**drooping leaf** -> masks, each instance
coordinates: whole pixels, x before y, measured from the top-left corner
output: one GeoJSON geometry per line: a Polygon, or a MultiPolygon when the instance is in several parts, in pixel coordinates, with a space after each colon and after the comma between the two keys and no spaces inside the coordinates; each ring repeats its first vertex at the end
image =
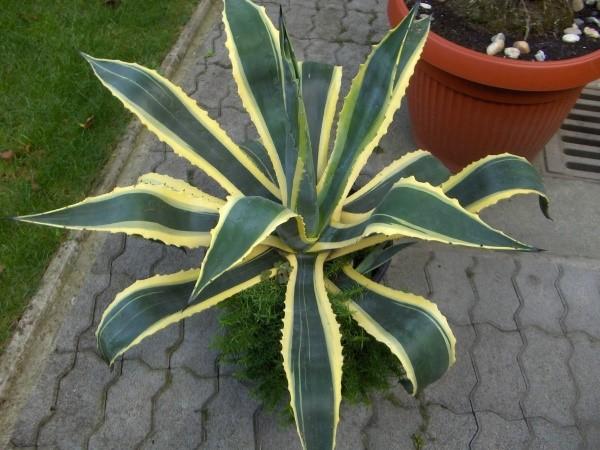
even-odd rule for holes
{"type": "Polygon", "coordinates": [[[218,211],[224,202],[201,191],[184,182],[164,175],[154,174],[147,174],[139,178],[137,185],[121,188],[117,188],[110,193],[88,198],[74,205],[43,213],[18,217],[14,218],[20,221],[69,229],[119,232],[159,240],[167,244],[191,247],[207,246],[210,241],[210,230],[216,226],[218,219],[218,211]]]}
{"type": "Polygon", "coordinates": [[[548,217],[548,199],[540,176],[533,166],[525,158],[505,153],[498,155],[491,155],[469,165],[446,181],[442,186],[447,195],[457,199],[467,210],[476,213],[502,200],[507,199],[515,195],[526,194],[535,194],[539,195],[541,209],[545,216],[548,217]]]}
{"type": "Polygon", "coordinates": [[[531,251],[536,249],[519,242],[485,224],[478,216],[462,208],[457,200],[448,198],[441,189],[425,183],[418,182],[413,178],[399,180],[379,205],[366,220],[355,224],[333,224],[325,229],[318,243],[311,247],[311,251],[320,251],[352,245],[364,237],[379,234],[387,236],[401,235],[416,238],[466,246],[496,249],[531,251]]]}
{"type": "Polygon", "coordinates": [[[198,296],[192,304],[188,306],[188,301],[200,271],[197,269],[184,271],[169,275],[158,275],[135,283],[117,295],[113,302],[105,310],[96,333],[98,346],[103,357],[112,364],[117,357],[139,343],[144,339],[166,327],[194,314],[199,313],[277,273],[273,267],[283,260],[275,250],[268,250],[230,270],[213,283],[198,296]]]}
{"type": "Polygon", "coordinates": [[[287,256],[293,270],[289,277],[286,295],[282,343],[282,351],[285,371],[298,433],[305,448],[309,450],[318,449],[334,449],[336,430],[339,419],[339,408],[341,400],[342,352],[340,331],[325,289],[323,270],[326,252],[316,256],[304,254],[287,256]]]}
{"type": "Polygon", "coordinates": [[[339,293],[339,289],[356,291],[356,287],[361,288],[357,298],[348,301],[348,305],[354,319],[370,334],[379,341],[387,345],[400,361],[406,373],[408,381],[404,386],[411,395],[415,395],[429,384],[439,379],[455,361],[455,338],[446,320],[435,304],[422,297],[392,289],[370,280],[348,265],[344,267],[343,272],[334,284],[328,282],[328,289],[339,293]]]}
{"type": "Polygon", "coordinates": [[[374,209],[382,200],[387,193],[398,180],[414,176],[416,180],[434,185],[438,185],[447,180],[451,172],[436,158],[428,152],[422,150],[418,150],[407,154],[391,163],[371,179],[367,184],[345,199],[341,218],[345,222],[354,222],[366,218],[368,213],[374,209]]]}
{"type": "Polygon", "coordinates": [[[242,149],[234,143],[216,121],[214,120],[178,87],[154,71],[136,64],[113,60],[94,58],[88,55],[84,56],[102,83],[161,140],[170,145],[176,153],[202,169],[231,194],[260,195],[270,198],[278,198],[279,193],[277,188],[242,149]]]}

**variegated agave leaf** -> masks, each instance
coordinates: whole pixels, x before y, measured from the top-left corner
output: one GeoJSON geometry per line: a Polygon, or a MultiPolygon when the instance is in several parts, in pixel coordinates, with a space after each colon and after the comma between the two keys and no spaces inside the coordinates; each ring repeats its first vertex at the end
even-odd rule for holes
{"type": "Polygon", "coordinates": [[[168,275],[159,275],[137,282],[119,294],[105,311],[97,330],[99,352],[110,363],[139,342],[169,325],[203,311],[276,274],[283,263],[289,264],[282,343],[283,361],[298,433],[304,448],[312,450],[334,448],[341,399],[342,351],[340,330],[328,296],[359,287],[360,296],[347,300],[351,313],[361,327],[388,347],[406,370],[405,388],[414,395],[442,376],[455,360],[455,339],[446,320],[434,304],[419,296],[394,290],[372,281],[367,275],[409,244],[386,246],[385,242],[407,237],[480,248],[525,251],[536,250],[485,224],[477,213],[499,201],[517,194],[536,193],[546,214],[547,199],[538,174],[524,158],[506,154],[487,157],[453,175],[431,154],[421,149],[397,159],[356,192],[349,192],[363,166],[392,121],[428,35],[429,19],[416,20],[417,4],[402,23],[388,32],[360,68],[343,103],[337,126],[333,124],[341,85],[341,68],[322,62],[298,61],[281,16],[278,29],[271,23],[264,9],[247,0],[225,0],[223,16],[232,71],[243,103],[258,131],[261,141],[236,144],[218,124],[186,94],[156,72],[133,63],[84,56],[101,82],[161,140],[210,176],[230,195],[225,199],[215,198],[181,180],[153,173],[142,176],[137,183],[51,212],[17,217],[20,221],[57,227],[127,233],[179,246],[208,248],[199,268],[168,275]],[[359,251],[367,252],[360,264],[347,264],[335,280],[325,279],[324,265],[330,260],[359,251]],[[336,128],[335,139],[330,149],[332,130],[336,128]]]}

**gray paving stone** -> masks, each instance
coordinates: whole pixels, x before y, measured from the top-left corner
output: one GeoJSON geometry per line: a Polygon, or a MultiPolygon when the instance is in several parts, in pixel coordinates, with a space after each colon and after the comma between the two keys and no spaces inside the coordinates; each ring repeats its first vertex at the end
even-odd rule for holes
{"type": "Polygon", "coordinates": [[[217,375],[215,363],[218,357],[218,352],[213,348],[212,344],[214,341],[216,334],[220,332],[220,327],[218,321],[219,308],[212,308],[204,312],[195,315],[189,318],[184,320],[184,332],[185,338],[181,344],[171,357],[171,367],[175,368],[180,367],[186,367],[192,370],[197,375],[208,377],[217,375]]]}
{"type": "Polygon", "coordinates": [[[423,392],[423,397],[427,403],[432,403],[439,404],[450,410],[454,413],[471,413],[472,409],[470,403],[469,396],[477,381],[475,373],[469,352],[475,340],[475,332],[471,325],[466,326],[451,326],[457,340],[456,349],[456,362],[441,379],[426,388],[423,392]]]}
{"type": "Polygon", "coordinates": [[[292,450],[301,450],[302,448],[295,424],[286,422],[279,412],[272,412],[261,409],[257,414],[256,418],[257,428],[257,448],[264,450],[277,450],[281,449],[292,450]]]}
{"type": "Polygon", "coordinates": [[[561,289],[566,299],[568,306],[568,311],[565,323],[568,331],[584,331],[597,338],[600,339],[600,278],[597,270],[590,270],[582,267],[570,266],[564,266],[564,273],[559,283],[561,289]]]}
{"type": "MultiPolygon", "coordinates": [[[[192,63],[177,72],[177,77],[172,78],[172,81],[183,89],[186,94],[191,95],[197,90],[197,80],[207,71],[207,59],[212,53],[212,39],[208,38],[201,46],[190,50],[191,59],[192,63]]],[[[217,34],[220,32],[216,29],[217,34]]]]}
{"type": "Polygon", "coordinates": [[[497,254],[492,257],[479,257],[473,271],[473,281],[477,289],[478,299],[473,310],[473,319],[476,323],[481,322],[489,322],[503,329],[510,330],[516,329],[516,324],[513,317],[519,306],[519,300],[512,285],[509,281],[515,270],[514,262],[510,259],[497,254]]]}
{"type": "Polygon", "coordinates": [[[165,161],[160,164],[156,167],[155,172],[161,174],[166,175],[185,181],[189,181],[189,177],[193,171],[193,167],[189,161],[182,157],[174,153],[168,153],[166,156],[165,161]]]}
{"type": "Polygon", "coordinates": [[[101,275],[106,275],[110,268],[110,266],[115,258],[119,256],[124,251],[125,245],[125,235],[121,233],[115,234],[109,234],[105,234],[106,238],[98,255],[90,271],[92,274],[101,275]]]}
{"type": "Polygon", "coordinates": [[[571,377],[568,365],[568,360],[571,354],[571,345],[565,337],[553,337],[535,328],[524,332],[525,337],[527,341],[527,345],[522,355],[522,363],[528,382],[528,389],[523,401],[524,408],[526,416],[537,416],[544,417],[563,426],[574,425],[573,407],[576,401],[576,393],[574,381],[571,377]]]}
{"type": "Polygon", "coordinates": [[[119,180],[119,186],[126,186],[135,185],[140,175],[154,171],[154,169],[164,161],[166,154],[172,153],[172,150],[164,144],[161,144],[161,148],[157,146],[157,151],[140,151],[133,154],[128,161],[133,164],[135,164],[138,170],[133,174],[119,180]]]}
{"type": "Polygon", "coordinates": [[[580,433],[575,426],[565,427],[561,427],[556,425],[541,418],[530,418],[529,422],[533,428],[533,432],[535,436],[529,448],[533,450],[573,450],[582,448],[583,441],[580,433]]]}
{"type": "Polygon", "coordinates": [[[340,38],[341,33],[345,30],[342,22],[345,15],[338,9],[327,6],[328,7],[321,8],[318,13],[314,18],[314,23],[315,27],[310,35],[311,39],[320,39],[332,42],[339,42],[343,39],[340,38]]]}
{"type": "Polygon", "coordinates": [[[370,46],[362,44],[352,43],[349,42],[344,44],[336,53],[336,57],[335,60],[336,64],[342,66],[343,88],[341,92],[344,96],[349,86],[349,81],[353,80],[356,76],[360,65],[364,63],[370,51],[370,46]]]}
{"type": "Polygon", "coordinates": [[[359,404],[351,405],[346,402],[342,402],[340,413],[340,422],[337,429],[336,446],[336,450],[357,450],[365,447],[363,442],[365,437],[363,431],[367,425],[373,414],[372,407],[364,404],[359,404]]]}
{"type": "Polygon", "coordinates": [[[24,407],[23,411],[16,424],[11,441],[18,447],[35,446],[37,434],[38,430],[44,419],[51,415],[55,399],[57,385],[57,381],[62,374],[69,370],[74,357],[74,353],[52,353],[49,357],[36,387],[24,407]]]}
{"type": "Polygon", "coordinates": [[[383,396],[379,395],[374,396],[373,408],[374,416],[368,426],[364,429],[366,441],[366,448],[381,449],[408,449],[413,448],[413,435],[421,433],[423,420],[419,413],[418,405],[415,399],[407,394],[402,388],[397,386],[392,392],[383,396]]]}
{"type": "Polygon", "coordinates": [[[193,269],[199,269],[201,264],[202,259],[204,252],[204,248],[192,249],[185,249],[173,246],[165,246],[165,251],[164,258],[155,265],[154,269],[156,274],[168,274],[177,272],[182,270],[193,269]]]}
{"type": "Polygon", "coordinates": [[[384,284],[394,288],[402,290],[423,296],[428,297],[430,292],[424,268],[430,258],[430,252],[425,245],[419,244],[409,247],[402,251],[394,257],[390,266],[384,277],[384,284]]]}
{"type": "Polygon", "coordinates": [[[522,418],[519,402],[525,391],[525,382],[517,361],[517,356],[521,350],[522,344],[521,338],[518,332],[511,332],[501,331],[487,324],[475,325],[478,336],[477,342],[472,351],[477,372],[479,378],[479,382],[472,396],[475,411],[494,411],[509,420],[522,418]]]}
{"type": "Polygon", "coordinates": [[[199,75],[196,80],[196,90],[192,96],[198,103],[201,108],[207,110],[211,110],[218,109],[223,101],[227,96],[231,88],[233,88],[233,80],[230,68],[227,68],[213,64],[208,66],[206,71],[199,75]]]}
{"type": "Polygon", "coordinates": [[[558,275],[558,269],[555,263],[546,261],[521,260],[521,268],[516,277],[516,283],[523,299],[523,306],[518,315],[522,327],[537,326],[551,333],[562,334],[560,320],[564,313],[564,307],[555,286],[558,275]]]}
{"type": "Polygon", "coordinates": [[[390,29],[390,25],[389,20],[387,14],[386,8],[380,8],[382,9],[375,12],[375,17],[371,24],[372,31],[371,38],[371,43],[375,44],[381,41],[381,40],[390,29]]]}
{"type": "Polygon", "coordinates": [[[215,398],[206,406],[206,414],[207,440],[199,447],[214,450],[245,449],[254,447],[254,437],[253,416],[258,406],[257,402],[251,398],[247,388],[231,377],[222,377],[219,383],[219,391],[215,398]]]}
{"type": "Polygon", "coordinates": [[[429,420],[427,428],[427,442],[425,446],[426,449],[447,450],[464,449],[469,447],[469,443],[477,430],[477,425],[474,417],[472,413],[460,414],[456,414],[445,408],[435,405],[428,407],[429,420]]]}
{"type": "Polygon", "coordinates": [[[589,450],[597,450],[600,446],[600,421],[596,421],[596,422],[588,424],[583,426],[585,434],[585,448],[589,450]]]}
{"type": "Polygon", "coordinates": [[[491,449],[498,450],[510,450],[525,449],[529,438],[529,434],[525,420],[508,421],[493,412],[477,412],[476,414],[479,427],[478,432],[470,447],[472,450],[487,450],[491,449]]]}
{"type": "Polygon", "coordinates": [[[343,32],[339,35],[339,39],[362,44],[370,42],[370,35],[372,34],[372,30],[370,24],[374,18],[374,14],[353,10],[349,10],[342,20],[342,28],[343,32]]]}
{"type": "Polygon", "coordinates": [[[467,269],[473,264],[473,260],[469,255],[446,252],[436,252],[434,258],[427,267],[427,270],[430,275],[433,293],[431,299],[437,304],[441,311],[448,319],[453,324],[466,325],[471,323],[469,312],[473,307],[475,303],[475,298],[467,274],[467,269]]]}
{"type": "Polygon", "coordinates": [[[311,43],[308,47],[306,51],[307,57],[308,60],[331,64],[336,60],[336,52],[342,47],[338,43],[325,40],[317,39],[311,39],[311,43]]]}
{"type": "Polygon", "coordinates": [[[137,345],[126,352],[124,356],[124,360],[141,360],[154,369],[167,369],[169,366],[169,359],[170,353],[178,344],[183,331],[179,328],[183,326],[179,324],[173,324],[146,338],[137,345]]]}
{"type": "Polygon", "coordinates": [[[353,10],[365,12],[369,12],[378,11],[380,8],[380,3],[376,0],[349,0],[346,6],[349,10],[353,10]]]}
{"type": "Polygon", "coordinates": [[[208,194],[222,199],[226,198],[227,192],[211,178],[206,174],[199,169],[193,167],[190,172],[188,172],[188,182],[192,185],[198,188],[204,192],[208,194]]]}
{"type": "Polygon", "coordinates": [[[108,272],[102,275],[90,273],[86,280],[86,284],[76,297],[71,301],[72,305],[67,314],[67,318],[61,326],[56,338],[55,345],[56,350],[63,352],[70,351],[75,351],[79,336],[92,325],[94,306],[94,298],[107,288],[110,278],[108,272]]]}
{"type": "Polygon", "coordinates": [[[219,21],[218,25],[215,25],[207,37],[207,41],[211,42],[210,48],[207,50],[206,59],[207,66],[213,65],[217,65],[231,69],[231,65],[228,51],[225,46],[226,36],[223,24],[219,21]]]}
{"type": "Polygon", "coordinates": [[[154,404],[153,417],[154,422],[152,431],[147,437],[142,448],[147,449],[190,449],[197,448],[202,441],[202,415],[201,411],[204,404],[216,390],[216,380],[199,378],[188,371],[183,369],[172,369],[170,383],[159,395],[154,404]]]}
{"type": "Polygon", "coordinates": [[[222,125],[234,142],[241,143],[247,140],[246,126],[250,123],[250,119],[246,112],[239,111],[239,110],[227,107],[223,107],[218,120],[222,125]]]}
{"type": "Polygon", "coordinates": [[[123,364],[122,373],[118,380],[110,387],[107,393],[104,417],[100,427],[96,429],[89,442],[89,449],[116,450],[126,448],[134,448],[136,444],[140,442],[150,430],[151,422],[152,398],[165,381],[166,371],[152,370],[144,364],[137,361],[125,361],[123,364]]]}
{"type": "Polygon", "coordinates": [[[579,391],[579,396],[576,408],[576,413],[579,420],[585,423],[600,422],[600,391],[597,386],[598,376],[600,373],[600,342],[596,341],[592,341],[589,337],[582,334],[575,334],[569,337],[574,347],[574,353],[569,363],[573,371],[579,391]]]}
{"type": "Polygon", "coordinates": [[[411,132],[410,123],[408,116],[408,107],[406,99],[404,99],[399,110],[395,113],[393,121],[389,128],[387,133],[379,143],[383,150],[382,156],[385,158],[382,162],[387,164],[409,152],[418,149],[411,132]]]}
{"type": "Polygon", "coordinates": [[[104,394],[107,385],[118,373],[117,369],[111,373],[110,369],[98,356],[91,352],[79,352],[74,368],[61,379],[56,405],[54,413],[40,430],[38,445],[64,449],[84,448],[87,438],[92,432],[96,424],[102,419],[104,394]]]}
{"type": "MultiPolygon", "coordinates": [[[[294,44],[294,38],[303,39],[311,37],[315,26],[314,21],[319,12],[315,9],[308,6],[294,4],[291,8],[284,8],[284,15],[287,30],[294,44]]],[[[278,28],[279,12],[279,5],[274,3],[269,3],[265,5],[269,16],[275,25],[278,28]]]]}
{"type": "Polygon", "coordinates": [[[143,279],[151,276],[153,266],[162,258],[163,254],[164,244],[158,241],[153,241],[136,236],[127,236],[125,251],[114,260],[112,266],[113,272],[125,274],[134,279],[143,279]]]}

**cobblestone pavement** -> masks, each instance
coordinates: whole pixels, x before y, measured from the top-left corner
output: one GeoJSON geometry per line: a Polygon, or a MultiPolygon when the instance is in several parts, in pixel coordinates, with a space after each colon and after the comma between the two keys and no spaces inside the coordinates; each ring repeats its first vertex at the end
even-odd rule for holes
{"type": "MultiPolygon", "coordinates": [[[[375,395],[369,405],[342,405],[337,449],[519,449],[523,448],[552,449],[600,448],[600,390],[596,387],[600,372],[600,261],[545,256],[467,251],[435,245],[418,244],[397,258],[386,276],[388,284],[433,298],[447,316],[457,337],[457,363],[442,380],[428,388],[420,399],[412,399],[397,386],[390,395],[375,395]]],[[[199,265],[202,251],[187,251],[131,237],[109,236],[58,334],[54,350],[14,429],[11,441],[12,448],[109,449],[300,449],[294,427],[282,427],[218,361],[218,356],[210,346],[211,336],[219,332],[216,311],[204,313],[147,339],[109,369],[96,353],[94,331],[103,310],[115,294],[137,279],[199,265]]],[[[284,2],[289,28],[300,58],[333,62],[345,66],[344,89],[369,50],[388,26],[384,0],[292,0],[284,2]]],[[[239,141],[255,136],[238,98],[231,76],[222,27],[215,23],[202,46],[189,54],[179,83],[239,141]]],[[[185,179],[217,192],[217,188],[158,141],[147,151],[148,169],[185,179]]],[[[397,122],[382,144],[384,151],[369,165],[365,177],[377,172],[386,161],[412,146],[405,122],[397,122]]],[[[273,17],[279,7],[276,3],[263,2],[273,17]]]]}

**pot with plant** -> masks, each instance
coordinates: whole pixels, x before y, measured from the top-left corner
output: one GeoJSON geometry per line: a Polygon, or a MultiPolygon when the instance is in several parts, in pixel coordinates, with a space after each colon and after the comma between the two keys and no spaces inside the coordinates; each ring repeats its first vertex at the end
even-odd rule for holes
{"type": "MultiPolygon", "coordinates": [[[[479,248],[525,251],[536,251],[484,223],[476,214],[486,207],[515,194],[532,193],[539,195],[545,210],[545,195],[538,174],[524,158],[507,154],[484,158],[454,176],[430,153],[420,150],[399,158],[350,196],[354,181],[391,122],[427,38],[429,19],[418,20],[416,8],[375,47],[354,79],[342,106],[332,149],[329,145],[343,69],[328,64],[297,61],[281,16],[278,29],[269,21],[264,9],[247,0],[225,0],[223,16],[233,73],[241,98],[260,135],[260,141],[237,146],[214,120],[180,89],[154,71],[132,63],[84,56],[102,83],[157,136],[219,183],[229,195],[224,199],[214,197],[185,182],[154,173],[142,175],[134,186],[120,188],[55,211],[15,218],[20,221],[65,228],[120,232],[162,241],[169,246],[208,247],[200,268],[141,280],[119,293],[103,314],[96,333],[99,353],[109,363],[149,336],[185,318],[227,301],[233,302],[225,318],[238,308],[260,308],[273,314],[269,324],[255,323],[253,345],[279,362],[272,374],[274,387],[281,378],[303,447],[313,450],[334,448],[341,398],[370,376],[375,387],[387,373],[396,375],[412,396],[442,376],[455,360],[455,339],[444,316],[432,302],[416,295],[392,289],[374,280],[373,272],[408,244],[381,245],[386,242],[408,237],[479,248]],[[372,337],[367,346],[352,343],[367,334],[372,337]],[[374,357],[378,364],[359,366],[374,357]],[[383,367],[384,375],[368,373],[383,367]]],[[[237,342],[226,335],[220,347],[232,349],[237,342]]],[[[251,355],[238,361],[257,364],[251,355]]]]}
{"type": "MultiPolygon", "coordinates": [[[[532,160],[556,132],[578,98],[583,86],[600,77],[600,3],[593,0],[510,0],[499,2],[483,0],[433,0],[421,4],[419,13],[432,16],[432,31],[416,69],[407,94],[413,134],[418,145],[430,151],[455,170],[488,154],[511,152],[532,160]]],[[[392,26],[408,14],[408,7],[415,2],[411,0],[388,0],[388,13],[392,26]]]]}

